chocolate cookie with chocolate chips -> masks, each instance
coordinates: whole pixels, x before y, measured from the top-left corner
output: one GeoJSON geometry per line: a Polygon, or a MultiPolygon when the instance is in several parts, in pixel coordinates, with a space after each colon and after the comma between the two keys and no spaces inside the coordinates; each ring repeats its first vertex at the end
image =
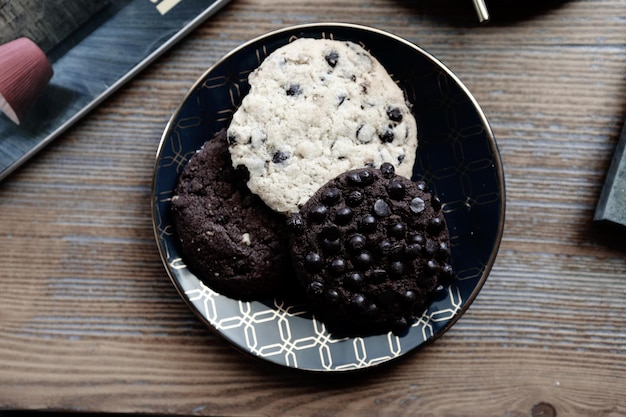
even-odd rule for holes
{"type": "Polygon", "coordinates": [[[231,162],[225,130],[221,130],[193,155],[181,173],[171,202],[171,212],[180,241],[184,261],[192,272],[214,290],[230,297],[245,300],[260,299],[276,295],[285,286],[284,277],[292,276],[289,259],[284,240],[284,218],[271,210],[256,196],[251,193],[246,185],[248,174],[246,168],[234,169],[231,162]]]}
{"type": "Polygon", "coordinates": [[[354,335],[365,335],[389,331],[400,332],[407,329],[428,306],[434,294],[451,281],[449,235],[439,200],[427,190],[424,182],[415,182],[396,174],[393,165],[384,162],[379,169],[366,168],[349,171],[338,176],[319,189],[297,214],[292,215],[288,221],[291,234],[292,259],[298,279],[316,313],[332,332],[354,335]]]}

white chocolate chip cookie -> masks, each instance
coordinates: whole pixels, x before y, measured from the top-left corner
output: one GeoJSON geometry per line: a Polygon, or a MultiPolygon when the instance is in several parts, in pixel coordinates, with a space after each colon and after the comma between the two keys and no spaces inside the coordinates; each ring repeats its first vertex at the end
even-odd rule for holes
{"type": "Polygon", "coordinates": [[[403,93],[379,62],[360,46],[351,42],[320,39],[301,38],[292,42],[269,55],[249,77],[251,89],[234,115],[228,130],[229,149],[234,166],[244,165],[249,171],[248,187],[275,211],[287,214],[296,212],[326,182],[343,172],[362,167],[379,167],[384,161],[393,164],[398,174],[411,178],[417,145],[417,126],[403,93]]]}

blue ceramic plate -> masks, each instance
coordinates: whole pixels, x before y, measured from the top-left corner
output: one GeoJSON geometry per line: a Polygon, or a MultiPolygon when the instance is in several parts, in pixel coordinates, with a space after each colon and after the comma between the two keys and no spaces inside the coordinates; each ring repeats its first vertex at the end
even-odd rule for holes
{"type": "Polygon", "coordinates": [[[435,58],[415,45],[395,36],[375,29],[353,25],[328,23],[297,26],[273,32],[242,45],[215,64],[192,87],[166,127],[157,154],[153,186],[153,223],[159,251],[169,276],[187,304],[211,329],[242,351],[264,360],[288,367],[312,371],[344,371],[373,367],[398,358],[434,340],[452,326],[470,305],[483,285],[494,262],[500,242],[504,223],[505,196],[503,171],[496,143],[485,116],[472,96],[456,76],[435,58]],[[377,57],[403,89],[411,104],[418,124],[419,148],[412,179],[423,179],[440,198],[451,236],[452,263],[457,279],[445,292],[445,297],[434,302],[404,336],[385,334],[360,338],[334,338],[326,330],[324,325],[312,316],[305,305],[292,305],[278,299],[244,302],[226,297],[214,291],[188,270],[179,250],[178,240],[170,215],[170,199],[179,174],[190,156],[217,131],[228,126],[232,115],[249,89],[246,76],[272,51],[299,37],[330,38],[358,42],[377,57]]]}

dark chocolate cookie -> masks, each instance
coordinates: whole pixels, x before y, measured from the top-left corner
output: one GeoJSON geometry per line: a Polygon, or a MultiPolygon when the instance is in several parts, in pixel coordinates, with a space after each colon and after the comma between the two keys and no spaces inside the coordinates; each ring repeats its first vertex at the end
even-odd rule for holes
{"type": "Polygon", "coordinates": [[[315,311],[331,331],[352,334],[370,334],[390,331],[401,332],[412,324],[416,316],[422,314],[432,300],[433,295],[451,280],[452,274],[450,263],[449,236],[440,201],[426,190],[425,184],[396,175],[392,165],[385,163],[378,169],[367,168],[350,171],[340,175],[319,189],[302,208],[299,214],[292,215],[288,221],[291,234],[292,259],[298,279],[315,311]]]}
{"type": "Polygon", "coordinates": [[[221,130],[194,155],[181,172],[171,203],[173,219],[180,241],[184,261],[192,272],[214,290],[230,297],[244,300],[259,299],[276,295],[283,287],[284,277],[291,276],[288,251],[285,250],[284,233],[284,218],[271,210],[256,196],[249,191],[246,184],[248,174],[246,169],[234,169],[231,162],[225,130],[221,130]]]}

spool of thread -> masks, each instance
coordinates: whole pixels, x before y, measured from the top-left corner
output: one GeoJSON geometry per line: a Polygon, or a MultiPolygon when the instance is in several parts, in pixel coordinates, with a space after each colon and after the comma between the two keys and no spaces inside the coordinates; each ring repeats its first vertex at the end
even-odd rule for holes
{"type": "Polygon", "coordinates": [[[4,44],[0,46],[0,108],[16,125],[21,123],[28,111],[39,97],[49,82],[53,74],[52,66],[41,48],[28,38],[22,37],[4,44]]]}

